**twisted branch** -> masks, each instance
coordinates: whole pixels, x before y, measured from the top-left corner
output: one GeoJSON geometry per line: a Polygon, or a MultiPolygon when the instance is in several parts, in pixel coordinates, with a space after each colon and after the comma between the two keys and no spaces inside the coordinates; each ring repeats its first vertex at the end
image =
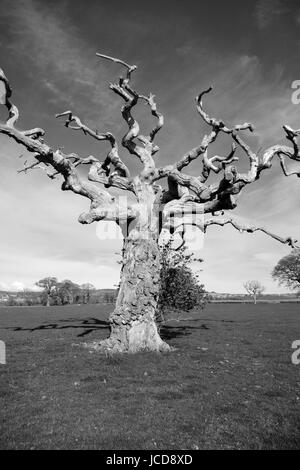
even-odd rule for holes
{"type": "Polygon", "coordinates": [[[158,112],[156,103],[154,100],[155,96],[150,93],[149,97],[139,94],[130,86],[131,74],[138,67],[135,65],[130,65],[123,61],[109,56],[97,53],[96,55],[101,58],[123,65],[127,68],[127,74],[126,79],[120,76],[118,84],[110,84],[110,89],[124,99],[125,103],[122,109],[122,115],[127,124],[129,129],[122,139],[122,145],[132,154],[138,157],[144,166],[143,172],[141,176],[146,177],[151,179],[155,165],[154,161],[152,157],[159,150],[158,146],[153,143],[155,137],[164,124],[164,119],[162,114],[158,112]],[[149,136],[140,135],[140,127],[138,122],[132,115],[132,110],[137,104],[139,99],[144,100],[149,106],[151,110],[151,114],[158,119],[158,123],[152,130],[149,136]],[[142,144],[142,146],[136,145],[135,138],[142,144]]]}
{"type": "MultiPolygon", "coordinates": [[[[8,81],[3,72],[0,70],[0,80],[5,85],[1,90],[1,102],[6,106],[9,111],[9,117],[5,124],[0,124],[0,133],[8,136],[12,138],[18,143],[24,146],[29,151],[37,161],[27,166],[25,161],[25,168],[21,172],[26,172],[32,169],[39,168],[45,169],[49,177],[53,178],[58,174],[62,175],[64,179],[62,186],[62,190],[70,190],[77,194],[89,199],[91,203],[89,212],[81,215],[78,220],[82,223],[91,223],[88,221],[101,220],[106,217],[112,218],[118,211],[118,205],[116,200],[106,191],[82,179],[77,170],[77,166],[82,163],[92,163],[92,166],[101,163],[95,157],[81,158],[74,154],[65,155],[60,149],[54,150],[45,143],[43,137],[45,133],[42,129],[38,128],[22,131],[18,130],[14,126],[19,115],[17,107],[11,103],[10,99],[12,92],[8,81]],[[47,169],[43,165],[52,167],[55,171],[54,173],[48,173],[47,169]]],[[[129,207],[128,210],[130,217],[134,217],[135,212],[129,207]]],[[[71,122],[71,115],[69,119],[71,122]]],[[[127,179],[123,178],[127,182],[127,179]]]]}
{"type": "Polygon", "coordinates": [[[127,167],[123,162],[119,156],[118,151],[118,146],[115,138],[112,133],[108,132],[104,133],[100,133],[96,130],[93,130],[84,124],[82,122],[79,117],[74,115],[71,111],[66,111],[62,113],[56,114],[56,118],[62,117],[66,116],[65,126],[74,130],[81,130],[85,135],[87,134],[96,139],[100,141],[106,140],[110,142],[112,148],[110,152],[109,152],[103,165],[103,169],[109,173],[109,166],[111,162],[119,175],[125,177],[131,176],[127,167]],[[73,121],[78,125],[70,125],[73,121]]]}
{"type": "Polygon", "coordinates": [[[204,221],[204,227],[205,231],[208,226],[216,225],[223,226],[228,224],[231,225],[241,233],[245,232],[249,233],[253,233],[257,231],[261,231],[262,232],[283,244],[286,244],[292,248],[296,248],[297,240],[289,236],[285,238],[279,236],[271,232],[263,227],[258,227],[250,225],[245,225],[230,217],[231,218],[212,218],[204,221]]]}
{"type": "Polygon", "coordinates": [[[9,113],[8,118],[5,124],[9,127],[14,127],[15,124],[18,119],[19,115],[19,113],[18,109],[10,100],[10,99],[12,92],[10,85],[2,69],[0,69],[0,82],[2,82],[2,89],[0,92],[0,103],[5,105],[7,108],[9,113]]]}
{"type": "MultiPolygon", "coordinates": [[[[164,117],[158,110],[154,95],[145,96],[140,94],[131,87],[132,73],[137,69],[137,65],[130,65],[120,59],[97,53],[98,57],[121,65],[126,68],[126,77],[119,77],[118,83],[110,84],[110,89],[124,100],[122,115],[128,126],[128,130],[122,140],[122,145],[132,154],[138,157],[143,165],[143,171],[135,178],[131,178],[127,167],[119,156],[117,141],[111,132],[101,133],[86,126],[79,117],[68,111],[56,115],[56,117],[66,117],[65,126],[90,136],[99,141],[107,140],[111,147],[103,163],[93,156],[81,157],[73,153],[65,155],[61,149],[54,150],[44,143],[44,129],[37,128],[21,131],[15,128],[19,113],[17,108],[11,101],[12,91],[5,75],[0,68],[0,103],[4,104],[8,110],[8,117],[5,124],[0,124],[0,133],[7,135],[25,147],[33,154],[35,161],[29,165],[26,160],[20,173],[39,168],[45,171],[50,179],[62,174],[64,181],[61,189],[70,190],[91,200],[90,211],[80,216],[80,223],[88,223],[105,218],[109,220],[115,220],[119,218],[116,199],[104,190],[82,179],[77,169],[81,165],[89,165],[88,180],[102,184],[107,188],[112,186],[133,192],[140,202],[145,200],[144,188],[151,186],[156,199],[163,205],[166,213],[182,212],[183,216],[178,224],[182,225],[191,223],[191,214],[197,214],[197,225],[205,229],[212,224],[222,226],[229,224],[241,231],[252,232],[261,231],[277,240],[290,246],[295,246],[295,241],[291,237],[283,238],[273,234],[264,228],[242,225],[233,219],[213,217],[203,224],[200,214],[208,213],[215,214],[236,208],[237,198],[244,187],[257,180],[264,169],[271,168],[274,156],[278,157],[284,174],[288,176],[295,175],[300,177],[300,171],[289,171],[286,166],[285,158],[300,162],[298,139],[300,129],[294,130],[287,125],[283,126],[287,138],[293,146],[275,145],[267,149],[261,159],[240,136],[240,131],[254,131],[252,124],[246,123],[228,127],[223,121],[212,117],[203,108],[203,97],[211,91],[211,87],[196,96],[196,108],[199,115],[210,128],[210,133],[204,136],[200,145],[187,152],[174,164],[156,168],[153,157],[160,148],[153,142],[164,123],[164,117]],[[148,135],[141,135],[139,123],[131,113],[140,99],[149,106],[152,116],[158,121],[148,135]],[[226,157],[208,155],[208,147],[215,142],[221,132],[226,134],[234,141],[230,151],[226,157]],[[238,145],[248,157],[250,165],[248,172],[240,173],[232,163],[239,161],[235,154],[238,145]],[[202,170],[198,177],[182,173],[182,169],[201,156],[202,170]],[[214,185],[206,183],[211,173],[218,174],[222,172],[222,179],[214,185]],[[168,183],[168,190],[162,190],[155,182],[166,176],[168,183]],[[115,171],[109,170],[112,164],[115,171]]],[[[121,217],[134,218],[139,216],[139,209],[135,206],[131,206],[121,212],[121,217]]]]}
{"type": "Polygon", "coordinates": [[[198,112],[203,119],[212,129],[212,131],[202,139],[200,146],[194,148],[184,155],[177,163],[158,169],[156,175],[156,180],[169,175],[175,170],[181,171],[184,167],[189,165],[194,160],[203,155],[203,167],[202,176],[198,178],[203,182],[207,179],[211,170],[218,174],[227,165],[238,159],[234,155],[237,147],[234,144],[229,155],[226,158],[217,156],[208,159],[208,148],[216,139],[220,132],[231,134],[234,139],[245,151],[250,152],[250,150],[237,134],[238,131],[243,130],[248,130],[253,131],[253,126],[248,123],[237,125],[230,129],[225,125],[223,121],[210,117],[204,110],[202,100],[203,96],[211,91],[213,87],[211,87],[201,93],[196,98],[196,105],[198,112]],[[217,167],[213,162],[222,162],[221,166],[217,167]]]}
{"type": "Polygon", "coordinates": [[[288,176],[295,175],[299,176],[300,170],[295,172],[288,172],[285,165],[285,157],[295,161],[300,161],[300,155],[298,143],[297,138],[300,133],[300,129],[294,130],[288,126],[284,125],[283,128],[285,130],[287,139],[292,142],[293,148],[283,145],[275,145],[268,148],[264,153],[261,160],[258,170],[258,177],[264,169],[271,168],[273,159],[276,156],[278,156],[280,160],[281,166],[285,175],[288,176]]]}

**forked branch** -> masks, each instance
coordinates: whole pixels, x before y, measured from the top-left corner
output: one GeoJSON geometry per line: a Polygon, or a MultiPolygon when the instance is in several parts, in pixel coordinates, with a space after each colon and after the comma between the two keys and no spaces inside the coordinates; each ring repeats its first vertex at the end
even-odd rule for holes
{"type": "Polygon", "coordinates": [[[57,118],[66,116],[65,126],[74,130],[81,130],[85,135],[87,134],[99,141],[105,140],[110,142],[112,149],[108,154],[106,159],[102,166],[102,167],[109,175],[109,166],[111,162],[114,166],[116,171],[120,176],[127,177],[131,176],[127,167],[123,162],[120,157],[118,153],[118,146],[115,138],[112,133],[108,132],[104,133],[100,133],[96,130],[93,130],[84,124],[82,122],[79,117],[74,115],[71,111],[65,111],[65,112],[57,114],[56,115],[57,118]],[[76,126],[70,124],[76,123],[76,126]]]}
{"type": "MultiPolygon", "coordinates": [[[[33,156],[36,161],[28,165],[26,160],[25,167],[21,171],[26,172],[37,168],[45,170],[49,177],[53,178],[58,174],[62,176],[64,180],[62,187],[63,190],[70,190],[77,194],[89,199],[91,204],[90,212],[81,215],[79,219],[81,223],[87,223],[105,218],[113,219],[114,215],[116,221],[120,215],[117,201],[107,191],[88,182],[82,179],[78,172],[77,167],[80,164],[90,164],[93,169],[100,163],[95,157],[82,158],[75,154],[64,154],[60,149],[54,150],[44,142],[44,130],[39,128],[22,131],[15,128],[15,124],[19,115],[18,109],[10,100],[12,92],[8,81],[2,70],[0,71],[1,99],[1,103],[5,105],[9,111],[9,115],[5,124],[0,124],[0,133],[8,136],[12,138],[18,143],[24,146],[33,156]],[[54,169],[53,173],[48,172],[49,167],[54,169]]],[[[128,211],[132,219],[134,216],[135,212],[129,206],[128,211]]],[[[132,184],[124,178],[123,186],[132,184]]],[[[114,184],[107,179],[108,186],[114,184]]],[[[115,180],[114,185],[118,184],[115,180]]]]}
{"type": "Polygon", "coordinates": [[[148,177],[152,175],[155,164],[152,157],[159,149],[157,145],[154,145],[154,138],[162,127],[164,123],[163,115],[158,111],[154,95],[150,93],[149,97],[138,93],[130,85],[131,73],[137,69],[137,65],[130,65],[119,59],[102,54],[97,53],[96,55],[101,58],[123,65],[127,70],[126,80],[121,76],[117,84],[110,84],[110,89],[122,98],[124,99],[125,103],[122,109],[122,115],[129,128],[128,132],[124,136],[122,140],[122,145],[132,154],[137,156],[144,165],[143,175],[148,177]],[[151,110],[151,113],[158,121],[156,125],[152,130],[148,136],[140,135],[140,127],[138,121],[132,116],[132,110],[137,104],[140,99],[146,102],[149,106],[151,110]],[[136,140],[140,142],[142,146],[137,144],[136,140]]]}
{"type": "MultiPolygon", "coordinates": [[[[233,210],[237,205],[237,198],[245,186],[256,181],[264,170],[271,167],[274,156],[279,158],[282,170],[286,176],[296,175],[300,178],[300,169],[291,171],[286,167],[286,158],[300,163],[298,139],[300,129],[295,130],[286,125],[282,127],[291,146],[275,145],[267,149],[261,157],[244,141],[240,134],[243,130],[253,132],[254,127],[249,123],[238,124],[232,127],[227,126],[223,121],[210,116],[203,106],[203,97],[211,91],[211,87],[196,96],[196,109],[201,118],[210,128],[210,132],[204,136],[200,144],[182,156],[177,162],[157,169],[153,158],[159,149],[154,140],[164,124],[164,117],[158,110],[153,93],[148,96],[139,93],[131,86],[132,73],[137,69],[137,65],[130,65],[124,61],[107,55],[96,53],[99,58],[118,64],[126,69],[125,77],[120,76],[118,82],[110,84],[110,89],[124,100],[122,115],[129,128],[122,139],[122,145],[132,154],[138,157],[143,166],[142,172],[134,178],[130,177],[129,170],[119,155],[119,149],[115,136],[110,132],[101,133],[87,126],[79,117],[68,110],[55,116],[65,118],[65,126],[75,131],[80,131],[98,141],[107,141],[111,147],[104,161],[100,161],[94,156],[81,157],[74,153],[64,154],[61,149],[54,150],[44,142],[45,131],[39,127],[21,131],[15,127],[19,114],[18,109],[11,101],[12,91],[5,75],[0,68],[0,103],[4,104],[8,111],[8,117],[5,123],[0,125],[0,133],[7,135],[25,147],[33,156],[34,162],[25,163],[21,173],[40,168],[52,179],[59,175],[64,178],[62,190],[70,190],[91,200],[91,210],[80,217],[80,222],[87,223],[102,219],[117,220],[125,217],[125,208],[118,216],[117,200],[106,191],[84,180],[80,174],[78,167],[85,165],[89,166],[88,180],[102,184],[105,188],[114,187],[133,192],[140,203],[146,199],[143,190],[151,186],[152,193],[166,213],[183,213],[180,225],[193,223],[191,216],[196,213],[196,225],[205,229],[212,224],[222,226],[229,224],[241,231],[252,232],[261,231],[281,242],[295,247],[296,241],[289,237],[285,238],[279,237],[264,228],[241,224],[232,218],[212,217],[203,224],[202,215],[210,213],[214,215],[225,210],[233,210]],[[148,135],[142,135],[139,123],[133,115],[133,110],[140,101],[146,103],[157,122],[148,135]],[[226,156],[209,155],[209,146],[215,142],[220,133],[227,134],[233,145],[226,156]],[[236,151],[239,146],[249,161],[249,170],[241,174],[233,163],[238,161],[236,151]],[[185,174],[181,171],[199,157],[200,165],[198,176],[185,174]],[[163,189],[155,182],[162,178],[167,178],[168,189],[163,189]],[[212,184],[208,182],[212,173],[221,175],[220,180],[212,184]]],[[[126,208],[129,220],[138,217],[139,211],[135,205],[126,208]]]]}

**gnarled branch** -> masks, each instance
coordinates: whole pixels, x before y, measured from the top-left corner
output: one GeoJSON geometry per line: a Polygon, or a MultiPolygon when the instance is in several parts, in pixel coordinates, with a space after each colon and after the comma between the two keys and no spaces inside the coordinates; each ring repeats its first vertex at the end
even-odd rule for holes
{"type": "Polygon", "coordinates": [[[241,223],[235,219],[230,217],[226,218],[222,218],[214,217],[215,218],[208,219],[204,221],[205,232],[207,227],[214,225],[224,226],[225,225],[231,225],[241,233],[245,232],[249,233],[253,233],[257,231],[260,231],[273,238],[281,243],[286,244],[294,248],[296,247],[297,240],[289,236],[285,238],[279,236],[271,232],[267,229],[263,227],[258,227],[247,224],[241,223]]]}
{"type": "MultiPolygon", "coordinates": [[[[211,87],[196,96],[196,109],[203,121],[211,128],[209,133],[204,136],[200,144],[181,157],[176,163],[157,169],[153,158],[159,147],[153,143],[164,122],[164,116],[158,111],[154,95],[142,95],[133,89],[131,83],[132,73],[137,69],[137,65],[130,65],[122,60],[102,54],[96,55],[126,68],[126,77],[120,77],[117,83],[110,84],[111,90],[123,99],[122,115],[128,126],[128,130],[122,140],[122,145],[132,154],[138,157],[143,165],[143,170],[138,176],[131,178],[127,167],[120,157],[117,141],[111,132],[100,133],[84,124],[79,117],[68,110],[55,116],[65,118],[65,126],[75,131],[80,131],[99,141],[109,141],[111,148],[103,162],[92,156],[81,157],[74,153],[64,154],[61,149],[54,150],[44,142],[45,131],[39,127],[22,131],[15,128],[19,113],[17,108],[11,101],[12,92],[8,80],[0,69],[0,101],[8,110],[8,117],[5,124],[0,124],[0,132],[12,138],[33,154],[34,162],[28,164],[26,159],[24,167],[20,172],[26,172],[35,169],[42,169],[52,179],[61,174],[64,180],[62,190],[70,190],[91,200],[91,211],[80,216],[80,222],[87,223],[105,218],[111,220],[117,217],[117,201],[105,190],[93,185],[89,181],[103,184],[105,188],[114,187],[132,192],[144,208],[148,203],[146,193],[150,195],[149,206],[154,199],[161,204],[166,212],[187,209],[198,215],[205,213],[215,214],[221,211],[234,209],[237,204],[237,198],[244,187],[258,179],[263,170],[271,167],[274,156],[278,156],[283,171],[286,176],[296,175],[300,178],[300,171],[289,171],[286,166],[285,158],[300,162],[298,139],[300,129],[294,130],[287,125],[283,126],[286,136],[293,146],[275,145],[266,150],[260,158],[240,136],[241,131],[253,131],[252,123],[244,123],[229,127],[222,121],[210,116],[203,106],[203,97],[211,91],[211,87]],[[140,100],[149,105],[152,116],[158,121],[148,135],[141,135],[139,123],[131,113],[140,100]],[[209,146],[215,142],[220,133],[225,133],[234,142],[227,156],[209,155],[209,146]],[[250,165],[249,170],[241,174],[233,163],[237,161],[236,151],[238,145],[248,158],[250,165]],[[198,176],[188,175],[181,171],[199,156],[202,166],[198,176]],[[81,165],[89,165],[88,182],[82,178],[77,168],[81,165]],[[213,184],[207,183],[211,173],[217,174],[222,173],[221,180],[213,184]],[[156,180],[167,177],[168,189],[164,190],[156,185],[156,180]],[[148,192],[144,189],[150,187],[152,191],[148,192]],[[111,172],[111,165],[115,168],[111,172]]],[[[240,230],[250,232],[260,230],[285,243],[295,244],[291,238],[283,239],[272,234],[265,229],[247,226],[240,230]]],[[[221,219],[213,217],[205,226],[230,224],[237,228],[237,222],[232,219],[221,219]]],[[[128,219],[138,217],[139,212],[136,206],[129,206],[128,211],[128,219]]],[[[183,216],[183,226],[187,219],[183,216]]]]}
{"type": "MultiPolygon", "coordinates": [[[[88,162],[94,164],[98,162],[94,157],[88,157],[88,159],[82,159],[75,154],[64,155],[60,149],[54,150],[44,143],[43,137],[45,133],[42,129],[38,128],[22,131],[15,128],[15,123],[19,113],[17,107],[11,103],[10,98],[12,93],[8,81],[3,72],[0,72],[0,80],[4,85],[1,95],[1,102],[9,109],[9,118],[5,124],[0,124],[0,133],[8,136],[12,138],[18,143],[23,145],[28,151],[32,153],[36,161],[24,168],[25,172],[38,167],[43,169],[43,165],[52,167],[56,172],[47,176],[53,177],[58,174],[62,175],[64,179],[62,186],[62,190],[70,190],[89,199],[91,203],[91,207],[90,212],[93,214],[98,211],[97,220],[107,217],[112,217],[112,214],[117,213],[118,207],[117,201],[106,191],[82,179],[76,168],[79,164],[88,162]],[[99,208],[106,208],[100,213],[99,208]],[[12,109],[15,114],[11,116],[12,109]]],[[[86,219],[80,216],[80,222],[85,223],[90,219],[86,214],[86,219]]],[[[134,217],[132,212],[131,217],[134,217]]]]}
{"type": "Polygon", "coordinates": [[[285,165],[284,157],[287,157],[292,160],[296,161],[300,161],[300,155],[298,143],[297,139],[300,133],[300,129],[294,130],[288,126],[284,125],[283,128],[286,133],[286,138],[293,143],[293,148],[283,145],[275,145],[268,148],[264,153],[261,159],[258,170],[258,176],[265,169],[271,168],[273,159],[276,155],[279,157],[283,171],[286,176],[296,175],[298,176],[299,172],[287,172],[285,165]]]}
{"type": "Polygon", "coordinates": [[[119,156],[118,151],[118,146],[115,138],[112,133],[108,132],[104,133],[100,133],[96,130],[93,130],[84,124],[82,122],[79,117],[74,115],[71,111],[67,111],[62,113],[56,114],[57,118],[66,116],[65,126],[70,128],[74,130],[81,130],[85,134],[89,135],[97,140],[101,141],[106,140],[110,142],[112,148],[103,164],[103,169],[109,172],[109,166],[111,162],[119,175],[125,177],[131,176],[127,167],[123,162],[119,156]],[[70,125],[73,121],[78,125],[70,125]]]}
{"type": "Polygon", "coordinates": [[[10,85],[2,69],[0,69],[0,81],[2,85],[0,89],[0,103],[5,105],[7,108],[9,113],[8,118],[6,122],[6,126],[10,127],[14,127],[15,124],[18,119],[19,115],[19,113],[18,109],[10,100],[10,99],[12,92],[10,85]]]}
{"type": "Polygon", "coordinates": [[[155,167],[153,156],[159,149],[153,142],[156,135],[162,127],[164,123],[164,119],[162,114],[158,112],[156,103],[154,100],[154,95],[150,93],[149,97],[139,94],[130,86],[131,74],[138,67],[132,64],[132,66],[121,60],[105,55],[97,53],[96,55],[101,58],[123,65],[127,68],[127,74],[126,79],[120,76],[118,84],[110,84],[110,89],[123,98],[125,102],[124,106],[122,108],[122,115],[129,128],[128,132],[124,136],[122,140],[122,145],[132,154],[137,156],[144,165],[144,169],[141,176],[152,179],[153,171],[155,167]],[[151,132],[149,136],[140,135],[140,128],[139,124],[132,114],[132,110],[136,105],[140,99],[144,100],[150,107],[152,115],[158,119],[158,123],[151,132]],[[134,140],[138,140],[143,146],[138,145],[134,140]]]}
{"type": "MultiPolygon", "coordinates": [[[[249,148],[237,134],[238,131],[245,130],[253,131],[253,126],[248,123],[237,125],[232,128],[228,128],[223,121],[210,117],[204,110],[202,100],[203,96],[212,90],[211,87],[199,94],[196,98],[197,109],[199,114],[208,125],[212,127],[212,131],[202,139],[200,146],[196,147],[183,156],[177,163],[158,169],[156,173],[156,180],[180,171],[200,156],[202,156],[203,166],[202,174],[198,178],[199,183],[197,183],[198,188],[197,193],[201,202],[204,191],[204,201],[211,197],[215,197],[216,192],[211,192],[210,188],[201,184],[207,180],[211,170],[218,174],[223,169],[225,173],[226,166],[239,159],[234,156],[236,149],[236,145],[233,145],[228,157],[222,157],[216,156],[208,158],[208,148],[216,139],[220,132],[231,134],[233,139],[246,151],[250,158],[251,162],[251,173],[244,175],[239,175],[240,178],[244,180],[252,178],[254,172],[253,168],[258,165],[257,161],[249,148]],[[222,163],[216,167],[215,162],[222,163]]],[[[188,181],[185,176],[182,181],[188,181]]],[[[176,176],[179,184],[178,172],[176,176]]],[[[195,183],[195,178],[192,182],[195,183]]]]}

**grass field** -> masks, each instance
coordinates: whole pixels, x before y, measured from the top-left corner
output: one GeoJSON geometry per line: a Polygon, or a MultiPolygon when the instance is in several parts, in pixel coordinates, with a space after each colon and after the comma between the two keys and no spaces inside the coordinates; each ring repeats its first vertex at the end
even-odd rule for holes
{"type": "Polygon", "coordinates": [[[192,313],[192,320],[171,324],[163,330],[163,336],[176,350],[162,355],[152,353],[107,357],[82,347],[81,343],[108,336],[107,316],[111,307],[98,305],[42,308],[36,307],[0,308],[0,339],[7,343],[7,365],[0,365],[1,430],[0,445],[2,449],[195,449],[300,449],[300,366],[291,364],[292,342],[300,337],[300,317],[299,304],[260,304],[256,305],[232,304],[211,304],[204,311],[192,313]]]}

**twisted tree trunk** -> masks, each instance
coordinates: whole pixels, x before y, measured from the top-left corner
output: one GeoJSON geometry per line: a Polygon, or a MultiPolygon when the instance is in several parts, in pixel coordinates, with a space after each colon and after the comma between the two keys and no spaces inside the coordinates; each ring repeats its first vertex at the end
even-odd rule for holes
{"type": "Polygon", "coordinates": [[[139,217],[124,241],[123,259],[119,292],[115,309],[110,316],[111,335],[107,340],[93,344],[96,349],[110,350],[114,352],[134,352],[146,350],[155,351],[165,351],[170,349],[169,345],[162,340],[159,334],[155,320],[160,286],[160,253],[158,241],[159,230],[158,223],[158,214],[155,208],[155,194],[151,186],[140,180],[136,180],[139,196],[139,217]]]}
{"type": "Polygon", "coordinates": [[[115,351],[122,351],[135,352],[143,350],[160,351],[168,350],[169,346],[160,338],[155,321],[155,316],[157,305],[159,289],[160,263],[160,256],[157,242],[151,233],[147,232],[140,232],[134,237],[129,236],[125,242],[124,261],[122,271],[120,288],[115,310],[110,316],[111,334],[109,339],[102,343],[102,346],[115,351]]]}

